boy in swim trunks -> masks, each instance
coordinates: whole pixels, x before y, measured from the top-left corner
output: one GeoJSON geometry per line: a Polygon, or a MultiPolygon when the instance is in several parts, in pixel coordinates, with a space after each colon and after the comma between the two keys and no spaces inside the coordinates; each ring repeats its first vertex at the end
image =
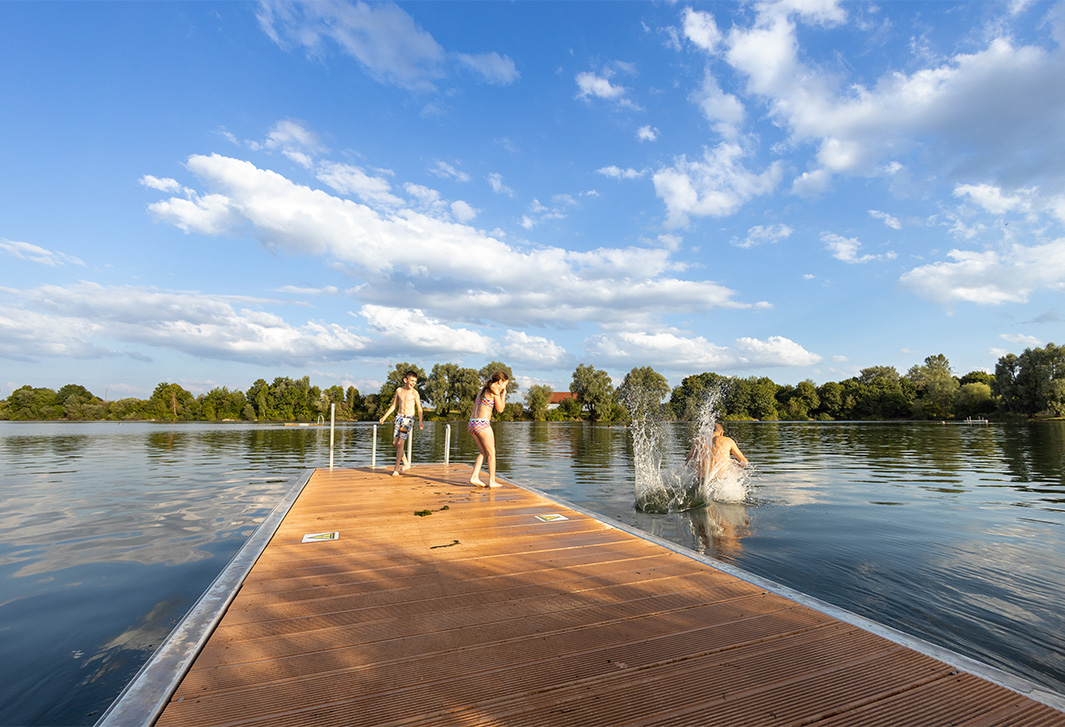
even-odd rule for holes
{"type": "Polygon", "coordinates": [[[418,379],[417,374],[412,371],[407,371],[403,378],[403,386],[396,390],[391,406],[378,421],[381,425],[395,409],[396,413],[394,426],[393,443],[396,450],[396,463],[392,476],[399,476],[401,472],[412,467],[406,456],[404,448],[410,431],[413,427],[415,410],[417,413],[419,430],[424,429],[423,414],[419,392],[415,389],[418,379]]]}

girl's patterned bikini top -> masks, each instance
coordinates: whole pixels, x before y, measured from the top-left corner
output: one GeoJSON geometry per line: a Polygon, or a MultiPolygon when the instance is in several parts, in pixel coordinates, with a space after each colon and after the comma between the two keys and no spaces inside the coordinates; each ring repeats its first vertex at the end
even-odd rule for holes
{"type": "Polygon", "coordinates": [[[478,396],[475,400],[472,412],[475,414],[479,413],[481,405],[486,405],[490,407],[487,417],[472,417],[475,418],[483,418],[487,419],[491,417],[492,412],[494,409],[494,395],[488,393],[487,397],[478,396]]]}

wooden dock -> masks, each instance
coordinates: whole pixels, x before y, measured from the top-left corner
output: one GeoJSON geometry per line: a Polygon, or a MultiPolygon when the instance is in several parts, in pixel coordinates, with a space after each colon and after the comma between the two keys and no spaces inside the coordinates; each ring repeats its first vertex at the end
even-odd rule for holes
{"type": "Polygon", "coordinates": [[[672,549],[515,485],[489,491],[469,487],[467,466],[419,465],[402,477],[389,477],[389,470],[318,470],[311,477],[156,721],[160,727],[243,725],[465,725],[570,725],[582,727],[632,725],[752,726],[1065,725],[1060,705],[1038,700],[716,568],[704,558],[672,549]],[[306,535],[334,532],[340,536],[303,542],[306,535]]]}

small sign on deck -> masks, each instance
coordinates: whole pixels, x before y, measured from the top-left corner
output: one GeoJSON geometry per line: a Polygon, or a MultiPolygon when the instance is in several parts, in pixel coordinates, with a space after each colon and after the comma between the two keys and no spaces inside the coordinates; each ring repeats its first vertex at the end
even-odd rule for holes
{"type": "Polygon", "coordinates": [[[543,514],[534,516],[539,520],[543,522],[552,522],[568,520],[568,518],[561,514],[543,514]]]}
{"type": "Polygon", "coordinates": [[[325,532],[321,533],[305,534],[302,539],[301,543],[316,542],[339,540],[339,532],[333,531],[335,532],[325,532]]]}

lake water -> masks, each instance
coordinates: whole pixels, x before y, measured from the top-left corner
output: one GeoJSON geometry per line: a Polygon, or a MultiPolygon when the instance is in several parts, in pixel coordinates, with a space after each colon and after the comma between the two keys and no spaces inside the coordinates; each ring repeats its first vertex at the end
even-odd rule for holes
{"type": "MultiPolygon", "coordinates": [[[[741,504],[717,503],[685,513],[649,514],[635,510],[631,435],[626,428],[570,423],[496,423],[500,474],[934,643],[1065,693],[1065,422],[1021,424],[735,423],[728,430],[752,462],[749,497],[741,504]]],[[[92,725],[306,467],[329,466],[329,429],[245,424],[65,423],[0,423],[0,725],[92,725]]],[[[372,425],[345,425],[336,429],[335,466],[368,466],[371,461],[372,425]]],[[[444,425],[432,423],[414,441],[414,463],[444,460],[444,425]]],[[[680,463],[693,430],[686,424],[665,424],[665,463],[680,463]]],[[[472,463],[476,450],[463,425],[452,425],[451,462],[472,463]]],[[[389,466],[391,429],[382,427],[376,464],[389,466]]]]}

